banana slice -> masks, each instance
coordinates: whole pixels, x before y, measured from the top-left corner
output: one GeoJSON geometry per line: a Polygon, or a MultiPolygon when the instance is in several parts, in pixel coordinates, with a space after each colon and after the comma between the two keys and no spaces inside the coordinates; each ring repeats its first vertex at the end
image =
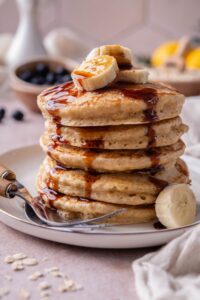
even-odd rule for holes
{"type": "Polygon", "coordinates": [[[72,78],[76,87],[81,90],[91,91],[102,88],[106,86],[110,83],[114,81],[119,71],[116,59],[114,57],[107,55],[102,55],[104,56],[99,56],[92,59],[83,61],[83,63],[72,72],[72,78]]]}
{"type": "Polygon", "coordinates": [[[162,224],[168,228],[175,228],[191,224],[194,220],[196,213],[196,202],[194,194],[190,188],[187,184],[179,184],[175,185],[171,185],[162,190],[158,196],[156,202],[155,206],[156,214],[159,220],[162,224]]]}
{"type": "Polygon", "coordinates": [[[143,69],[137,69],[131,68],[133,69],[124,70],[120,70],[118,75],[116,81],[127,82],[128,82],[136,83],[141,84],[139,83],[144,84],[148,81],[149,73],[147,70],[143,69]]]}
{"type": "Polygon", "coordinates": [[[86,60],[96,57],[104,55],[109,55],[115,57],[115,58],[117,61],[119,68],[123,68],[132,67],[133,65],[133,57],[132,52],[129,48],[121,46],[122,45],[105,45],[98,48],[94,48],[88,55],[86,58],[86,60]]]}

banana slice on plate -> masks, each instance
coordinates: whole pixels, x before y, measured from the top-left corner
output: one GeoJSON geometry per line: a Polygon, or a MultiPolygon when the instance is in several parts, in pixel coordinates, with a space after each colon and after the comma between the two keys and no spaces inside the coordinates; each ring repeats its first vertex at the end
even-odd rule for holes
{"type": "Polygon", "coordinates": [[[96,57],[104,55],[109,55],[114,57],[117,61],[119,68],[123,68],[132,67],[133,65],[133,57],[132,52],[129,48],[121,46],[122,45],[106,45],[96,48],[95,48],[90,52],[86,58],[86,60],[96,57]]]}
{"type": "Polygon", "coordinates": [[[148,82],[149,72],[147,70],[143,69],[137,69],[131,68],[133,69],[124,70],[120,70],[118,75],[116,81],[127,82],[142,84],[146,84],[144,83],[148,82]]]}
{"type": "Polygon", "coordinates": [[[195,197],[193,192],[187,184],[177,184],[173,185],[170,185],[161,191],[156,200],[155,208],[157,217],[162,224],[168,228],[175,228],[191,224],[194,221],[196,213],[196,202],[195,197]]]}
{"type": "Polygon", "coordinates": [[[107,55],[103,55],[87,60],[83,61],[83,63],[72,72],[72,78],[75,85],[78,89],[82,90],[91,91],[102,88],[106,86],[115,80],[119,71],[119,70],[116,59],[112,56],[107,55]]]}

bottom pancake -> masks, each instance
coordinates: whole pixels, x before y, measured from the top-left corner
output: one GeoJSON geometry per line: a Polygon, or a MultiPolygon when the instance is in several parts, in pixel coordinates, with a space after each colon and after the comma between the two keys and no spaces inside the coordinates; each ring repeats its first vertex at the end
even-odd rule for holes
{"type": "Polygon", "coordinates": [[[155,219],[156,215],[154,205],[134,206],[110,204],[81,198],[68,196],[60,194],[41,185],[39,178],[37,182],[37,187],[39,194],[43,201],[45,206],[50,207],[56,208],[58,213],[66,220],[81,219],[85,219],[97,217],[114,211],[120,209],[125,208],[125,211],[104,221],[104,223],[115,224],[132,224],[148,222],[155,219]]]}

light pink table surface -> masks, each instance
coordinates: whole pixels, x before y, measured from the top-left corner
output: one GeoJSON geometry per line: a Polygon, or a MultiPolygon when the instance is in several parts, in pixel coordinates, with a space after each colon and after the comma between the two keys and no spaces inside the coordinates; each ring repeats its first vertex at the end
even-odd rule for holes
{"type": "MultiPolygon", "coordinates": [[[[131,267],[132,261],[137,258],[155,249],[111,250],[102,250],[85,248],[69,246],[46,241],[35,238],[16,231],[0,223],[0,262],[0,288],[4,286],[8,286],[12,292],[4,298],[14,300],[19,298],[16,295],[20,287],[26,287],[31,293],[31,299],[40,299],[37,287],[38,282],[30,282],[26,277],[35,270],[41,270],[47,267],[58,266],[63,271],[79,283],[83,285],[83,290],[72,293],[61,294],[57,292],[52,292],[52,296],[48,299],[57,299],[106,300],[129,300],[138,299],[135,289],[134,282],[134,276],[131,267]],[[13,254],[19,252],[24,252],[31,256],[35,256],[40,262],[43,257],[47,257],[49,261],[43,262],[36,266],[17,273],[10,270],[10,266],[3,263],[4,257],[9,254],[13,254]],[[6,273],[10,274],[14,279],[10,282],[6,281],[3,277],[6,273]]],[[[0,153],[4,152],[10,149],[32,144],[37,143],[40,136],[43,130],[43,121],[42,116],[26,112],[25,122],[16,122],[9,117],[13,109],[20,108],[26,111],[22,105],[12,97],[1,97],[0,101],[0,105],[7,107],[7,116],[2,124],[0,124],[0,153]]],[[[54,277],[51,281],[57,290],[58,279],[54,277]]]]}

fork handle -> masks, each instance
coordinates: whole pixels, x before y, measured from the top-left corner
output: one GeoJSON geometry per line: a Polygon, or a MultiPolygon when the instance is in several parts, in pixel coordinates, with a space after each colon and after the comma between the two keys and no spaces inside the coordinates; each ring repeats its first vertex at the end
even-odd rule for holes
{"type": "Polygon", "coordinates": [[[9,180],[16,180],[16,176],[14,172],[7,168],[2,165],[0,165],[0,178],[3,178],[9,180]]]}
{"type": "Polygon", "coordinates": [[[15,192],[18,190],[16,184],[13,183],[3,178],[0,178],[0,196],[2,196],[8,198],[13,198],[15,196],[15,192]]]}

